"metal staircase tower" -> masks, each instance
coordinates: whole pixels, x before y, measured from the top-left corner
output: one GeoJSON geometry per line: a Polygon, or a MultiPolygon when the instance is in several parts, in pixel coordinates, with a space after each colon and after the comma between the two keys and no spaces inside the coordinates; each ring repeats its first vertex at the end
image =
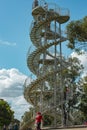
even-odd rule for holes
{"type": "Polygon", "coordinates": [[[28,54],[27,60],[27,64],[29,68],[29,69],[37,78],[34,80],[29,84],[26,83],[28,81],[25,81],[25,84],[24,96],[27,101],[34,106],[34,108],[35,112],[40,111],[43,115],[45,114],[50,115],[52,116],[54,120],[53,121],[52,126],[57,127],[58,123],[62,125],[64,124],[63,118],[64,120],[63,101],[63,82],[62,71],[64,70],[65,64],[65,63],[62,57],[62,43],[68,39],[62,35],[61,26],[61,25],[65,23],[69,20],[70,16],[69,11],[68,9],[61,8],[55,4],[47,3],[44,1],[38,0],[34,0],[32,7],[32,12],[33,20],[31,25],[30,36],[32,43],[35,48],[36,49],[30,53],[32,54],[28,54]],[[62,118],[60,122],[58,122],[58,117],[62,118]]]}

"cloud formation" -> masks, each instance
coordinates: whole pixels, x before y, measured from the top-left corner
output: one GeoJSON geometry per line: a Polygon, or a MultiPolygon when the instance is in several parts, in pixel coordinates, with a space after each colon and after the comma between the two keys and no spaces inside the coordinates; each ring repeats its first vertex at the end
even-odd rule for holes
{"type": "Polygon", "coordinates": [[[0,72],[0,98],[6,100],[10,105],[13,111],[14,109],[15,113],[15,118],[19,119],[20,120],[22,115],[23,115],[25,111],[29,110],[29,105],[24,98],[23,95],[24,88],[23,87],[24,82],[27,77],[28,76],[24,75],[18,70],[14,68],[10,69],[1,69],[0,72]]]}
{"type": "Polygon", "coordinates": [[[4,45],[11,46],[16,46],[16,43],[15,42],[13,43],[6,41],[4,41],[0,40],[0,45],[4,45]]]}

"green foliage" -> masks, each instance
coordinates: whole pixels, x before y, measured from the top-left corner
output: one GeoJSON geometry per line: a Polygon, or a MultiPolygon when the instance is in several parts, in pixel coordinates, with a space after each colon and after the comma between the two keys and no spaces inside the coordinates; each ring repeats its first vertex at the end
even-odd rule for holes
{"type": "Polygon", "coordinates": [[[68,46],[68,47],[72,49],[76,49],[76,46],[78,46],[77,49],[78,51],[79,46],[86,46],[87,42],[87,16],[83,18],[83,19],[75,21],[71,21],[67,26],[66,29],[67,27],[67,36],[69,41],[68,46]]]}
{"type": "Polygon", "coordinates": [[[8,103],[2,99],[0,99],[0,126],[3,126],[4,124],[7,125],[10,123],[13,118],[13,115],[14,113],[11,109],[8,103]]]}
{"type": "Polygon", "coordinates": [[[54,118],[49,114],[50,115],[47,114],[45,115],[44,116],[44,124],[42,125],[47,126],[48,126],[52,124],[54,118]]]}
{"type": "Polygon", "coordinates": [[[22,117],[22,121],[20,123],[20,129],[24,130],[28,130],[30,128],[34,128],[35,118],[33,116],[33,112],[34,108],[32,107],[30,107],[28,112],[26,111],[22,117]]]}
{"type": "Polygon", "coordinates": [[[79,107],[79,108],[82,112],[84,116],[84,117],[87,121],[87,76],[85,77],[80,81],[81,83],[80,82],[81,87],[80,85],[81,91],[81,101],[79,107]]]}

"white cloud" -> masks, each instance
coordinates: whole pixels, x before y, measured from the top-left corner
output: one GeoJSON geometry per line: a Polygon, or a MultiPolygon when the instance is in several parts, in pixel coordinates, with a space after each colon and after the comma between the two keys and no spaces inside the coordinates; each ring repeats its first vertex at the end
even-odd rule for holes
{"type": "Polygon", "coordinates": [[[15,117],[20,120],[22,115],[23,115],[25,111],[29,110],[29,105],[24,98],[23,95],[24,88],[23,87],[24,82],[27,77],[28,76],[24,75],[18,70],[14,68],[10,69],[6,69],[8,70],[4,69],[1,69],[0,72],[0,98],[1,98],[7,101],[10,105],[13,111],[14,109],[15,113],[15,117]]]}
{"type": "Polygon", "coordinates": [[[12,46],[16,46],[16,43],[15,42],[13,43],[6,41],[4,41],[0,40],[0,44],[3,45],[12,46]]]}
{"type": "Polygon", "coordinates": [[[82,51],[82,53],[83,54],[79,55],[75,52],[74,51],[71,55],[72,57],[76,57],[80,60],[82,65],[83,65],[84,69],[82,76],[83,76],[87,75],[87,52],[82,51]]]}

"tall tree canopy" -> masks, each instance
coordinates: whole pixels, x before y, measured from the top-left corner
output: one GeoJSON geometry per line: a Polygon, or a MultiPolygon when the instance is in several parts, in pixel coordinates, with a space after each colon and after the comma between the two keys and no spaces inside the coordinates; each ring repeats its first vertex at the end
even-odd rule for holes
{"type": "Polygon", "coordinates": [[[14,117],[14,111],[11,110],[11,108],[7,102],[2,99],[0,99],[0,126],[3,126],[4,124],[7,125],[11,122],[14,117]]]}
{"type": "Polygon", "coordinates": [[[67,26],[66,29],[67,27],[67,36],[69,41],[68,46],[69,48],[73,49],[78,48],[84,46],[82,47],[86,47],[87,43],[87,16],[83,18],[83,19],[75,21],[71,21],[67,26]]]}

